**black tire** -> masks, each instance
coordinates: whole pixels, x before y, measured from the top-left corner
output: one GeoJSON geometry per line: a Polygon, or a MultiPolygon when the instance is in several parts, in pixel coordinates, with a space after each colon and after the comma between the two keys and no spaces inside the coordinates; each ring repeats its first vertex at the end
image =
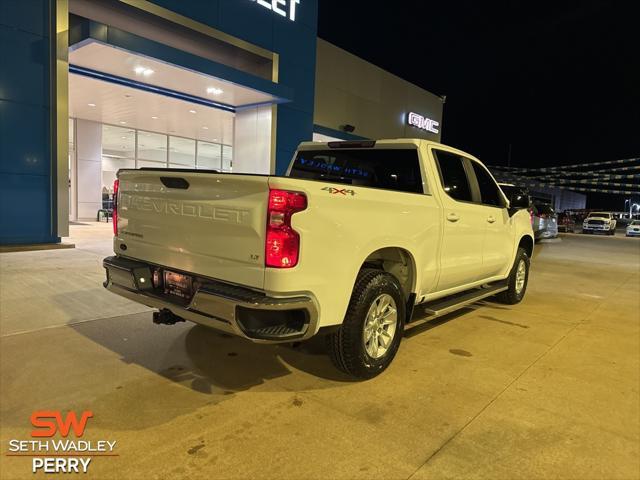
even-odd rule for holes
{"type": "Polygon", "coordinates": [[[361,379],[370,379],[380,374],[389,366],[396,354],[403,335],[406,307],[402,289],[397,279],[392,275],[380,270],[372,269],[362,269],[357,277],[345,318],[339,330],[327,336],[327,345],[330,358],[338,369],[348,374],[361,379]],[[386,352],[379,358],[374,358],[366,351],[364,339],[364,327],[366,318],[370,308],[375,300],[382,294],[387,294],[392,297],[396,305],[397,319],[395,331],[386,352]]]}
{"type": "Polygon", "coordinates": [[[615,233],[615,228],[614,230],[610,230],[609,233],[609,235],[614,236],[616,232],[615,233]]]}
{"type": "Polygon", "coordinates": [[[501,303],[513,305],[521,302],[525,295],[527,287],[530,265],[530,260],[525,249],[519,248],[516,255],[515,261],[508,278],[508,289],[496,296],[497,300],[501,303]],[[516,285],[517,272],[521,261],[524,262],[526,270],[524,281],[524,285],[519,292],[516,285]]]}

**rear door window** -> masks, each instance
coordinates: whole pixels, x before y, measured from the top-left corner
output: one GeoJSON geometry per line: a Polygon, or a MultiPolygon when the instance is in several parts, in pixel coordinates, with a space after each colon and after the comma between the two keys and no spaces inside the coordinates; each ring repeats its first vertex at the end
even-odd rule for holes
{"type": "Polygon", "coordinates": [[[504,204],[503,198],[498,186],[489,173],[478,163],[472,160],[471,162],[478,184],[481,196],[481,201],[483,204],[502,208],[504,204]]]}
{"type": "Polygon", "coordinates": [[[351,149],[303,150],[298,153],[290,172],[290,177],[295,178],[325,181],[333,183],[415,193],[424,193],[418,153],[417,149],[384,149],[351,149]]]}
{"type": "Polygon", "coordinates": [[[452,198],[459,201],[472,202],[472,197],[471,190],[464,164],[464,159],[456,154],[439,150],[435,150],[437,164],[439,169],[442,186],[446,193],[452,198]]]}

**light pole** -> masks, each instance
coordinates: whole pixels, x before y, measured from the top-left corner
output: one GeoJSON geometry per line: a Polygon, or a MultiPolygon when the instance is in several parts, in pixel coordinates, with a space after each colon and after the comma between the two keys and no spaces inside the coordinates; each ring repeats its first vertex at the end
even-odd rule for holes
{"type": "MultiPolygon", "coordinates": [[[[631,199],[626,199],[625,201],[625,205],[624,209],[625,213],[627,209],[627,204],[628,202],[630,207],[631,205],[631,199]]],[[[629,213],[631,218],[631,211],[629,213]]]]}

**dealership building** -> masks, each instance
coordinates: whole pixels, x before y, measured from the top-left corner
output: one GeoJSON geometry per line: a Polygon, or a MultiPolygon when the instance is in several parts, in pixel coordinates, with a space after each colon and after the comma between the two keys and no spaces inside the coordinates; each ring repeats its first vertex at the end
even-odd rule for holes
{"type": "Polygon", "coordinates": [[[95,219],[109,207],[116,172],[122,168],[192,168],[241,173],[284,174],[298,143],[313,140],[414,137],[439,140],[444,100],[316,37],[318,0],[0,0],[0,244],[56,243],[69,233],[69,222],[95,219]]]}

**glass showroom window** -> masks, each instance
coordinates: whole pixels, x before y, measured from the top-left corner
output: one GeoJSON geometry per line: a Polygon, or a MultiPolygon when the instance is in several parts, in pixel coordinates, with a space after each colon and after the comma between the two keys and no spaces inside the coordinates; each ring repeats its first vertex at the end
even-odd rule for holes
{"type": "Polygon", "coordinates": [[[165,135],[143,131],[138,131],[137,140],[138,144],[137,153],[137,168],[167,168],[167,136],[165,135]]]}
{"type": "Polygon", "coordinates": [[[75,147],[75,119],[69,117],[68,129],[69,128],[68,164],[69,203],[69,220],[76,220],[76,201],[74,200],[76,196],[76,180],[75,147]]]}
{"type": "Polygon", "coordinates": [[[232,166],[233,148],[227,145],[223,145],[222,154],[222,172],[232,172],[232,166]]]}
{"type": "Polygon", "coordinates": [[[102,195],[103,203],[108,201],[112,193],[113,185],[118,170],[126,168],[132,169],[135,168],[135,131],[131,129],[107,125],[102,125],[102,195]]]}
{"type": "Polygon", "coordinates": [[[221,171],[222,169],[222,146],[219,144],[198,141],[198,148],[197,169],[203,169],[221,171]]]}
{"type": "Polygon", "coordinates": [[[196,141],[191,139],[179,137],[169,136],[169,168],[187,168],[191,169],[195,168],[196,160],[196,141]]]}

